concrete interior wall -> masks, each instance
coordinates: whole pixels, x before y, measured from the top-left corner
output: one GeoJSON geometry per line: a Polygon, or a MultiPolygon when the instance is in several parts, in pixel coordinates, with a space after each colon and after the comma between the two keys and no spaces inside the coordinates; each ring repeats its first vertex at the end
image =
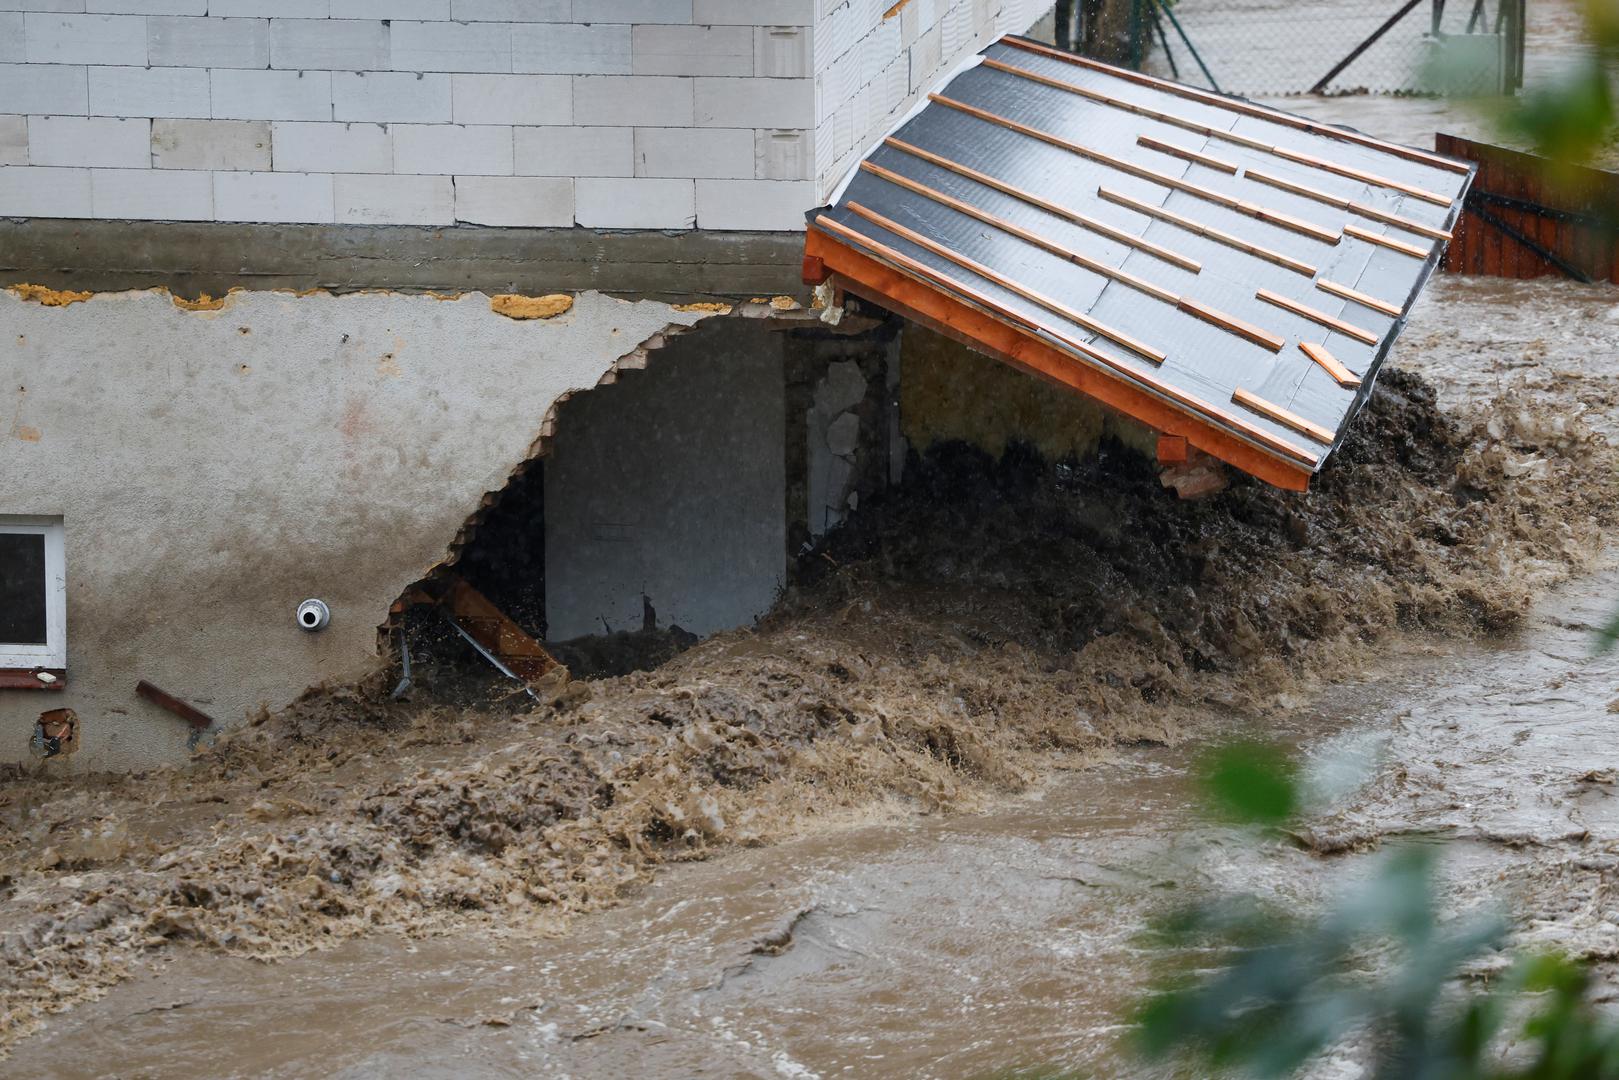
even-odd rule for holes
{"type": "Polygon", "coordinates": [[[749,623],[771,606],[786,574],[783,336],[755,323],[727,320],[678,339],[656,354],[646,369],[624,374],[616,384],[571,399],[560,409],[553,451],[544,463],[546,615],[551,640],[643,628],[643,594],[656,610],[658,623],[703,635],[749,623]]]}
{"type": "MultiPolygon", "coordinates": [[[[560,316],[520,322],[495,314],[482,293],[449,300],[381,292],[340,296],[238,292],[217,310],[184,311],[162,292],[106,294],[52,308],[0,290],[0,513],[64,516],[68,583],[68,677],[61,692],[0,690],[0,762],[29,761],[28,741],[41,710],[71,706],[81,716],[81,749],[64,767],[132,769],[184,757],[189,731],[181,720],[134,695],[135,681],[146,679],[230,725],[263,703],[279,707],[313,682],[357,679],[378,664],[377,629],[393,599],[439,561],[484,492],[501,490],[514,466],[529,456],[547,409],[567,391],[593,387],[614,362],[669,326],[691,326],[706,313],[585,293],[560,316]],[[329,629],[309,634],[294,625],[294,607],[307,596],[325,599],[333,613],[329,629]]],[[[699,417],[735,415],[718,397],[703,402],[699,417]]]]}

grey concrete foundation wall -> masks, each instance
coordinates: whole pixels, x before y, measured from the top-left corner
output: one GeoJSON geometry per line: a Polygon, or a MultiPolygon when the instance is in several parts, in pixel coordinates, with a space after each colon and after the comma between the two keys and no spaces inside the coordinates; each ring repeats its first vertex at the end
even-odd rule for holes
{"type": "Polygon", "coordinates": [[[258,224],[0,218],[0,286],[24,282],[64,288],[105,291],[165,286],[185,296],[221,295],[231,287],[350,290],[370,288],[539,293],[592,289],[616,294],[685,301],[702,294],[741,298],[806,293],[800,275],[804,239],[800,232],[678,231],[611,231],[587,229],[258,224]]]}
{"type": "Polygon", "coordinates": [[[783,337],[759,325],[732,319],[714,321],[660,350],[645,370],[627,373],[613,386],[572,399],[559,410],[554,450],[545,462],[547,622],[554,640],[642,628],[643,593],[656,609],[658,622],[702,635],[748,623],[770,607],[786,574],[783,337]]]}
{"type": "Polygon", "coordinates": [[[483,294],[445,300],[383,292],[340,296],[242,292],[217,311],[182,311],[162,292],[106,294],[64,307],[45,307],[0,290],[0,513],[65,517],[68,585],[68,688],[61,692],[0,690],[0,762],[28,760],[27,742],[40,710],[68,705],[82,717],[82,745],[70,768],[136,768],[184,757],[188,731],[182,721],[134,696],[135,681],[146,678],[230,725],[262,703],[277,707],[317,680],[352,680],[377,665],[377,628],[392,601],[438,561],[485,491],[498,490],[529,452],[551,403],[568,390],[593,387],[615,360],[670,324],[691,325],[703,314],[587,293],[563,316],[520,323],[492,313],[483,294]],[[294,606],[309,596],[331,604],[331,626],[313,635],[294,626],[294,606]]]}

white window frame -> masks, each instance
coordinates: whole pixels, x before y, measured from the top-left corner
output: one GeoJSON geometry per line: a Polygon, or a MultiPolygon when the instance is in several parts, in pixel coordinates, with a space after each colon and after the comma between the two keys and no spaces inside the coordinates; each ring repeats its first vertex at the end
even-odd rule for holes
{"type": "Polygon", "coordinates": [[[0,534],[22,534],[43,535],[45,539],[46,613],[46,644],[38,645],[0,642],[0,669],[66,669],[67,641],[65,550],[65,533],[63,519],[58,517],[0,515],[0,534]]]}

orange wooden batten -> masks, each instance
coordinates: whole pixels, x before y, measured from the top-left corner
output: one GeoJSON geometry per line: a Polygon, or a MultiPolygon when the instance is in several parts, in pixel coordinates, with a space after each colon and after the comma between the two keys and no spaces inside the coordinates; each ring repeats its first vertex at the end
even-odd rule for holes
{"type": "MultiPolygon", "coordinates": [[[[849,202],[848,210],[905,239],[1076,324],[1140,355],[1160,365],[1167,357],[1161,350],[1095,320],[1083,313],[1001,274],[857,203],[849,202]]],[[[860,237],[869,244],[880,243],[865,237],[860,237]]]]}
{"type": "Polygon", "coordinates": [[[1239,386],[1233,393],[1232,401],[1276,422],[1326,444],[1331,444],[1334,440],[1333,433],[1324,427],[1307,420],[1288,410],[1239,386]]]}
{"type": "Polygon", "coordinates": [[[1151,242],[1039,196],[994,177],[890,136],[883,141],[886,145],[972,180],[1076,224],[1194,273],[1201,272],[1201,265],[1196,261],[1177,254],[1151,242]]]}
{"type": "Polygon", "coordinates": [[[1401,313],[1400,307],[1355,289],[1327,279],[1321,279],[1315,282],[1316,288],[1375,310],[1392,317],[1398,318],[1401,313]]]}
{"type": "Polygon", "coordinates": [[[1471,167],[1466,163],[1268,108],[1089,59],[1026,39],[1008,36],[1001,40],[1009,46],[1108,74],[1133,82],[1230,111],[1322,135],[1338,140],[1379,149],[1409,160],[1454,172],[1467,173],[1471,167]]]}
{"type": "Polygon", "coordinates": [[[1059,148],[1133,176],[1213,202],[1252,217],[1279,225],[1330,244],[1338,244],[1340,234],[1307,221],[1135,164],[1031,126],[937,93],[931,93],[928,100],[1059,148]]]}
{"type": "MultiPolygon", "coordinates": [[[[1175,293],[1133,274],[1108,265],[1022,228],[998,216],[869,162],[862,162],[860,168],[880,178],[937,202],[1067,260],[1089,271],[1117,281],[1273,352],[1279,352],[1285,347],[1285,338],[1211,307],[1175,293]]],[[[850,210],[892,231],[898,231],[893,223],[856,203],[849,203],[850,210]]]]}
{"type": "Polygon", "coordinates": [[[1300,342],[1299,348],[1314,362],[1325,370],[1343,387],[1352,388],[1360,386],[1363,380],[1344,365],[1322,344],[1300,342]]]}
{"type": "Polygon", "coordinates": [[[1080,86],[987,57],[983,62],[984,66],[1074,94],[1093,102],[1149,118],[1209,137],[1378,186],[1387,187],[1437,205],[1448,207],[1451,201],[1447,196],[1313,155],[1270,144],[1264,141],[1114,98],[1080,86]]]}
{"type": "MultiPolygon", "coordinates": [[[[806,250],[846,290],[1029,373],[1085,395],[1144,422],[1162,434],[1184,437],[1188,443],[1266,482],[1288,490],[1307,491],[1312,467],[1320,461],[1320,453],[1287,443],[1210,404],[1201,406],[1214,417],[1200,416],[1198,407],[1129,383],[1035,336],[1008,312],[990,313],[994,304],[983,297],[984,310],[941,290],[938,283],[903,271],[832,236],[829,232],[859,236],[824,215],[806,234],[806,250]],[[1228,423],[1243,435],[1218,427],[1214,419],[1228,423]]],[[[1090,349],[1094,359],[1113,362],[1090,349]]],[[[1086,348],[1075,341],[1076,353],[1086,348]]],[[[931,273],[918,264],[920,274],[931,273]]]]}
{"type": "Polygon", "coordinates": [[[1358,226],[1345,225],[1343,231],[1345,235],[1391,249],[1418,259],[1426,259],[1431,252],[1427,249],[1386,236],[1358,226]]]}
{"type": "Polygon", "coordinates": [[[1253,243],[1231,234],[1155,205],[1146,203],[1105,187],[1100,187],[1097,192],[1100,198],[1121,205],[1150,217],[1175,225],[1184,230],[1258,257],[1299,273],[1312,276],[1316,273],[1316,267],[1253,243]]]}
{"type": "Polygon", "coordinates": [[[1360,327],[1353,325],[1267,289],[1260,289],[1255,293],[1256,298],[1279,307],[1369,345],[1376,345],[1380,339],[1378,334],[1360,327]]]}

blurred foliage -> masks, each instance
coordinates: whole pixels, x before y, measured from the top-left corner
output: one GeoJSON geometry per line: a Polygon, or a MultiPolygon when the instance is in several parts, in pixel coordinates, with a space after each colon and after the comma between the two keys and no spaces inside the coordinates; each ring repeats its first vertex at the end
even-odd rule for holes
{"type": "Polygon", "coordinates": [[[1619,69],[1619,0],[1583,0],[1582,9],[1588,53],[1577,60],[1562,77],[1548,84],[1526,90],[1507,110],[1501,120],[1506,131],[1531,143],[1537,152],[1561,163],[1581,164],[1590,160],[1595,154],[1614,143],[1619,125],[1615,110],[1615,76],[1619,69]]]}
{"type": "MultiPolygon", "coordinates": [[[[1205,1071],[1264,1077],[1288,1077],[1345,1039],[1366,1048],[1375,1080],[1619,1080],[1619,1027],[1600,1018],[1591,1004],[1587,971],[1575,962],[1548,954],[1519,958],[1485,991],[1461,981],[1470,963],[1500,952],[1507,927],[1498,917],[1445,923],[1437,916],[1433,846],[1414,846],[1392,854],[1375,873],[1317,915],[1279,910],[1252,897],[1226,897],[1180,910],[1158,925],[1153,937],[1184,959],[1156,985],[1137,1011],[1136,1048],[1151,1061],[1175,1060],[1205,1071]]],[[[1202,773],[1210,813],[1248,825],[1251,838],[1286,823],[1301,803],[1297,779],[1276,750],[1238,745],[1215,753],[1202,773]]]]}

